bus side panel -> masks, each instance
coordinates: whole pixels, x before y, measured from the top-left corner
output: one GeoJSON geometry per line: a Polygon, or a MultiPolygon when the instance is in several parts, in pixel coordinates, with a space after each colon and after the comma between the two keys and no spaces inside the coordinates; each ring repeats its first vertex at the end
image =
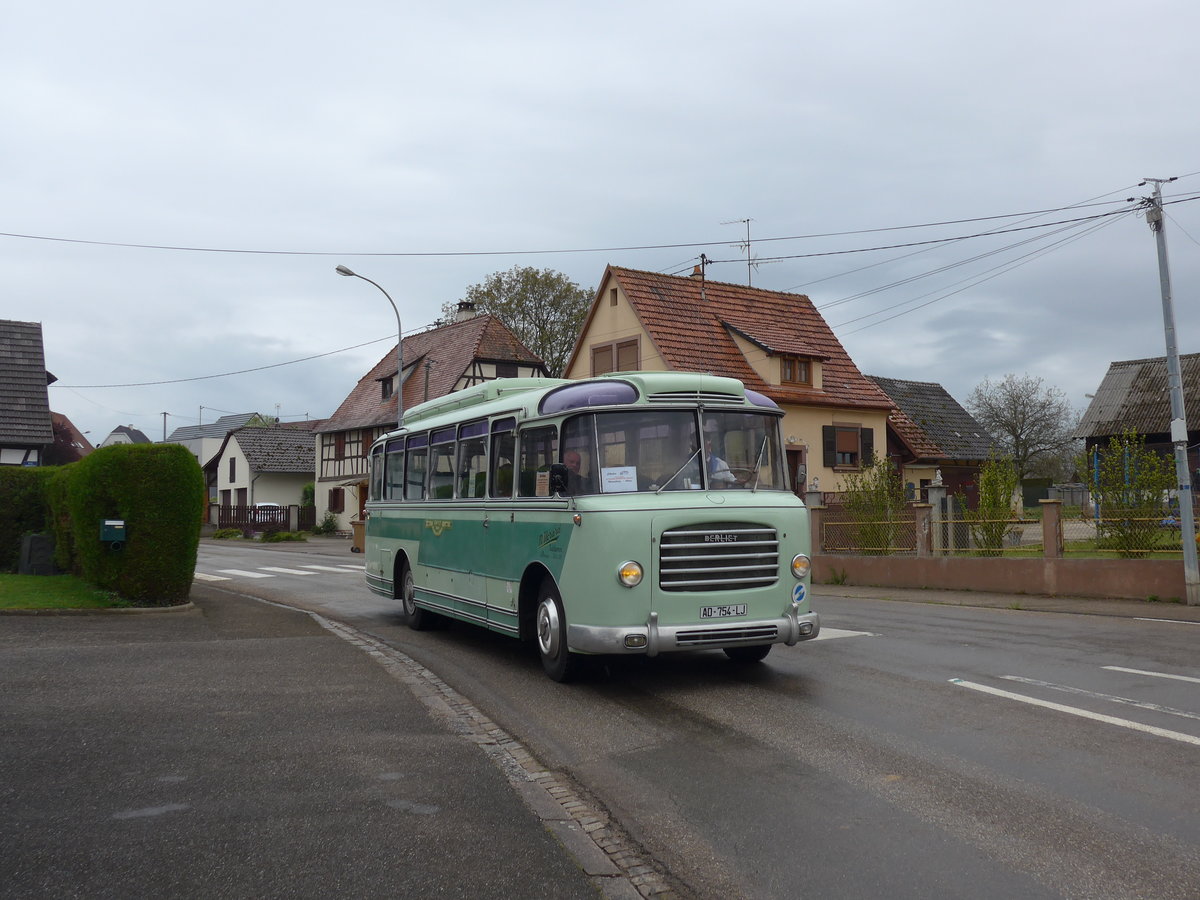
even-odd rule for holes
{"type": "Polygon", "coordinates": [[[487,575],[487,595],[489,623],[496,630],[516,636],[519,626],[519,589],[523,574],[532,563],[541,563],[557,581],[561,579],[564,564],[575,527],[566,511],[539,509],[509,509],[497,511],[492,515],[483,545],[479,548],[484,557],[483,565],[487,575]]]}

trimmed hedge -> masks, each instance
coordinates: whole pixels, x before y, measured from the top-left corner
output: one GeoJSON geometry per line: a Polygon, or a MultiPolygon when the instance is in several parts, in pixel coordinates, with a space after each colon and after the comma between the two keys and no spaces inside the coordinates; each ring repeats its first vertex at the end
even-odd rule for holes
{"type": "Polygon", "coordinates": [[[56,470],[52,468],[5,466],[0,468],[0,572],[15,572],[19,566],[22,539],[25,534],[42,532],[46,526],[48,512],[46,490],[46,482],[56,470]]]}
{"type": "MultiPolygon", "coordinates": [[[[184,446],[171,444],[103,446],[70,467],[65,492],[61,483],[54,486],[56,500],[66,494],[69,535],[59,535],[60,543],[73,543],[74,571],[91,584],[110,590],[141,606],[176,605],[187,599],[194,576],[201,523],[198,512],[206,502],[206,489],[199,463],[184,446]],[[117,550],[100,540],[101,523],[107,518],[125,521],[125,543],[117,550]]],[[[56,533],[65,526],[59,507],[56,533]]]]}

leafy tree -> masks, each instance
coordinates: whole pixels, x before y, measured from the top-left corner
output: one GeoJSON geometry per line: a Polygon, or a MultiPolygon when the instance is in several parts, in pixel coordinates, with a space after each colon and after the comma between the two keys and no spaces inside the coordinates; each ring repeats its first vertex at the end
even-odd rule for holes
{"type": "MultiPolygon", "coordinates": [[[[977,551],[982,556],[1000,556],[1003,546],[1004,538],[1013,531],[1013,506],[1014,496],[1020,485],[1016,467],[1010,459],[993,455],[980,469],[977,509],[963,513],[977,551]]],[[[965,498],[960,497],[960,502],[965,510],[965,498]]]]}
{"type": "MultiPolygon", "coordinates": [[[[515,266],[507,271],[494,273],[478,284],[468,287],[462,299],[473,303],[477,311],[496,315],[534,353],[541,357],[550,375],[557,377],[562,373],[591,303],[594,291],[590,288],[582,288],[563,274],[550,269],[515,266]]],[[[443,318],[453,321],[458,303],[448,303],[443,306],[443,318]]]]}
{"type": "Polygon", "coordinates": [[[848,517],[853,521],[853,542],[860,552],[867,555],[887,555],[894,549],[902,527],[905,504],[905,493],[896,469],[889,457],[880,454],[871,466],[859,472],[847,475],[844,480],[843,500],[848,517]]]}
{"type": "Polygon", "coordinates": [[[1086,472],[1092,499],[1099,509],[1097,545],[1100,549],[1116,550],[1121,557],[1141,557],[1153,550],[1161,535],[1168,491],[1176,486],[1173,460],[1145,447],[1144,437],[1131,430],[1111,437],[1107,448],[1094,448],[1092,453],[1081,456],[1077,464],[1080,472],[1086,472]]]}
{"type": "Polygon", "coordinates": [[[1009,373],[999,383],[986,379],[973,390],[966,404],[973,416],[995,439],[997,453],[1012,460],[1019,480],[1034,474],[1044,474],[1050,477],[1063,477],[1067,474],[1065,461],[1073,458],[1076,445],[1075,433],[1078,417],[1064,393],[1056,387],[1045,385],[1040,377],[1019,376],[1009,373]]]}

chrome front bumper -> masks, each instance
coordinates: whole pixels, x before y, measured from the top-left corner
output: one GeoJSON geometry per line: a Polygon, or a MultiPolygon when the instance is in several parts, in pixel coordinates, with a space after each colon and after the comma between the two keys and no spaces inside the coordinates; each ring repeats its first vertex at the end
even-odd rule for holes
{"type": "Polygon", "coordinates": [[[658,624],[658,614],[652,611],[645,626],[594,626],[567,624],[568,645],[571,651],[589,654],[642,654],[652,657],[660,653],[697,649],[783,643],[791,646],[801,641],[814,639],[820,632],[820,619],[817,613],[800,613],[798,604],[793,603],[782,617],[767,619],[745,620],[726,619],[718,623],[696,625],[666,626],[658,624]],[[629,646],[627,642],[630,638],[643,646],[629,646]]]}

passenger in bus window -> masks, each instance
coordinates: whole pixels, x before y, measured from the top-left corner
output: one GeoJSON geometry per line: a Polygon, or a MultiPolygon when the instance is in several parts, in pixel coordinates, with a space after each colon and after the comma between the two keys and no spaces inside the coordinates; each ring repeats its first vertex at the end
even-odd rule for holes
{"type": "Polygon", "coordinates": [[[567,494],[576,494],[592,493],[594,491],[591,478],[582,474],[580,470],[582,463],[581,454],[575,450],[566,450],[563,457],[563,462],[567,469],[567,494]]]}

